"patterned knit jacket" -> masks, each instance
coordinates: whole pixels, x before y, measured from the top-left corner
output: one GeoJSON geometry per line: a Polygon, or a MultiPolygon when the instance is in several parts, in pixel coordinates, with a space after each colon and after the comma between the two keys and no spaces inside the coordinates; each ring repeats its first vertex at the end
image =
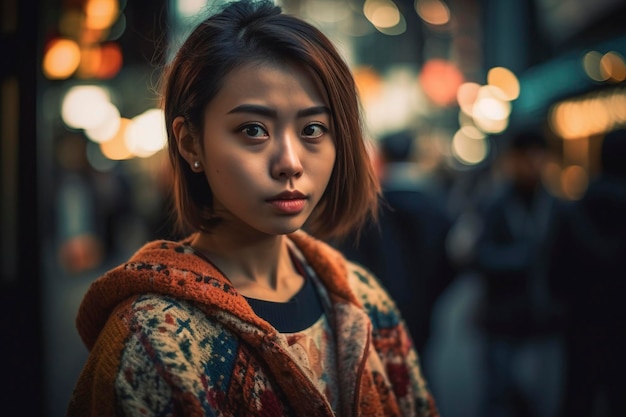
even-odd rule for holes
{"type": "MultiPolygon", "coordinates": [[[[204,260],[185,241],[155,241],[147,244],[128,261],[93,282],[82,301],[77,318],[77,328],[90,353],[76,385],[67,410],[67,417],[138,415],[147,416],[279,416],[317,417],[335,416],[327,401],[287,352],[284,337],[268,323],[255,314],[243,296],[236,291],[220,271],[204,260]]],[[[420,371],[418,358],[396,308],[374,277],[358,265],[346,261],[342,255],[328,245],[298,230],[289,236],[313,270],[325,289],[330,302],[329,319],[335,333],[341,409],[336,414],[343,416],[439,416],[436,407],[420,371]]]]}

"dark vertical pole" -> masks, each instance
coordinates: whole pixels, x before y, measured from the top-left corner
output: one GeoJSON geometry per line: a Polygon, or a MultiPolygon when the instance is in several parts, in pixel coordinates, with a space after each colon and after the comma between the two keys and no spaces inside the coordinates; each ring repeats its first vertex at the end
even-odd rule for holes
{"type": "Polygon", "coordinates": [[[42,352],[40,255],[39,251],[36,118],[36,84],[38,64],[39,0],[22,1],[16,0],[2,0],[0,12],[0,50],[2,54],[0,65],[0,130],[2,149],[0,160],[0,187],[2,207],[0,221],[2,239],[0,247],[0,268],[2,272],[0,282],[0,324],[2,331],[1,353],[4,379],[2,415],[41,416],[43,411],[42,376],[43,351],[42,352]]]}

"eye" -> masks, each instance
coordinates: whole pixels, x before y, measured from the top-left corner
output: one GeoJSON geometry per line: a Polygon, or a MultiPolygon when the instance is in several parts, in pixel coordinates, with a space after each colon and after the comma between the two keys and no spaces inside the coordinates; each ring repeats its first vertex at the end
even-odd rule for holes
{"type": "Polygon", "coordinates": [[[244,134],[249,137],[257,139],[267,138],[269,135],[267,131],[259,124],[249,124],[244,126],[239,130],[244,134]]]}
{"type": "Polygon", "coordinates": [[[307,137],[308,138],[318,138],[328,132],[328,129],[324,126],[315,122],[304,127],[303,131],[302,132],[303,136],[307,137]]]}

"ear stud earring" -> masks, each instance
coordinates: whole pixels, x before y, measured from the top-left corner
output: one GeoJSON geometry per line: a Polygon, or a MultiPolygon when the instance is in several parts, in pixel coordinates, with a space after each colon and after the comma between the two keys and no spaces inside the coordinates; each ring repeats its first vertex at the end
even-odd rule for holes
{"type": "Polygon", "coordinates": [[[195,161],[193,164],[194,168],[199,169],[201,167],[201,163],[199,161],[195,161]]]}

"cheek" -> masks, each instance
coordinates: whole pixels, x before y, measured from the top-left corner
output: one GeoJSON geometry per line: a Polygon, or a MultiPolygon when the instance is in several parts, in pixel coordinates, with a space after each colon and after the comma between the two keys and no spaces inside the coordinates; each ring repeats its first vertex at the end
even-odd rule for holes
{"type": "Polygon", "coordinates": [[[227,154],[222,154],[208,160],[209,166],[207,169],[207,178],[213,190],[223,190],[230,193],[234,190],[254,189],[254,180],[260,178],[263,172],[264,167],[260,166],[254,158],[239,158],[235,156],[227,154]]]}
{"type": "Polygon", "coordinates": [[[336,151],[334,145],[333,145],[325,152],[319,165],[321,171],[327,178],[327,182],[330,177],[332,173],[334,166],[336,162],[336,151]]]}

